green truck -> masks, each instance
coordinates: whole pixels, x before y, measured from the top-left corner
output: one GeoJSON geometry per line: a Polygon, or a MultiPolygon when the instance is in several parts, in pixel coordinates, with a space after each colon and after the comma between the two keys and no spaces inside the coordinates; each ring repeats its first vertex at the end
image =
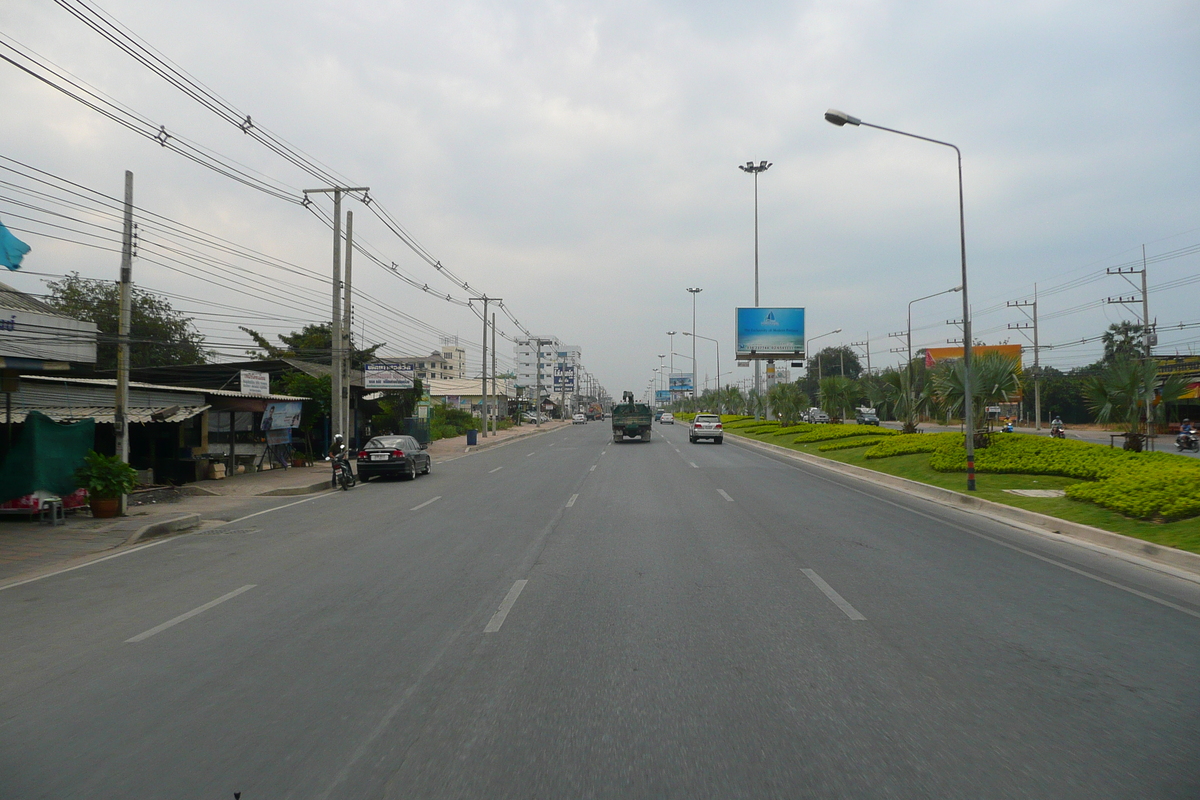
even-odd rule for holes
{"type": "Polygon", "coordinates": [[[611,413],[613,436],[613,443],[620,443],[626,438],[638,438],[645,443],[651,440],[653,413],[649,405],[635,403],[633,393],[626,391],[623,395],[623,403],[613,406],[611,413]]]}

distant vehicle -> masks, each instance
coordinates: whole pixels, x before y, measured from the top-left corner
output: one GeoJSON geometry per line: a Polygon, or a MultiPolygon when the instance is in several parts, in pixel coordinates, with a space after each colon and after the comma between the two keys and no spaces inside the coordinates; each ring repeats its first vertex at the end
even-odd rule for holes
{"type": "Polygon", "coordinates": [[[536,424],[540,417],[540,422],[548,422],[550,418],[543,414],[536,414],[533,412],[524,412],[522,415],[522,421],[531,424],[536,424]]]}
{"type": "Polygon", "coordinates": [[[357,453],[358,477],[364,482],[373,477],[389,475],[414,479],[420,474],[430,474],[432,465],[431,457],[422,448],[414,437],[403,435],[374,437],[357,453]]]}
{"type": "Polygon", "coordinates": [[[723,427],[719,415],[711,414],[697,414],[693,421],[692,427],[689,433],[689,442],[694,443],[701,439],[708,439],[713,441],[717,444],[723,444],[723,427]]]}
{"type": "Polygon", "coordinates": [[[662,417],[664,412],[660,410],[656,410],[654,416],[654,421],[660,421],[662,417]]]}
{"type": "Polygon", "coordinates": [[[613,438],[614,443],[620,443],[626,438],[639,438],[643,441],[650,441],[651,437],[652,421],[655,417],[650,407],[645,404],[635,403],[633,393],[626,391],[623,396],[624,403],[613,406],[611,411],[613,438]]]}
{"type": "Polygon", "coordinates": [[[815,424],[827,424],[830,422],[830,418],[828,414],[819,408],[811,408],[808,413],[808,422],[815,424]]]}
{"type": "Polygon", "coordinates": [[[856,423],[862,425],[870,425],[879,426],[880,422],[877,415],[873,409],[859,409],[856,414],[856,423]]]}
{"type": "Polygon", "coordinates": [[[663,412],[659,421],[663,424],[674,424],[674,418],[673,413],[669,412],[663,412]]]}
{"type": "Polygon", "coordinates": [[[572,424],[586,424],[587,419],[584,413],[574,413],[572,420],[572,424]]]}

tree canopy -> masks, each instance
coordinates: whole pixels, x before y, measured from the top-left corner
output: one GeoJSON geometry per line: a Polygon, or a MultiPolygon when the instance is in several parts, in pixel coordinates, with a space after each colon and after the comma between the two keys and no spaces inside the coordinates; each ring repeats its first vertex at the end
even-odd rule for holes
{"type": "MultiPolygon", "coordinates": [[[[133,368],[207,363],[208,355],[204,348],[204,336],[193,326],[193,319],[175,310],[165,298],[133,286],[131,296],[130,363],[133,368]]],[[[96,370],[116,370],[120,304],[118,282],[85,278],[73,272],[60,279],[46,284],[50,292],[46,303],[65,316],[95,323],[99,330],[96,370]]]]}
{"type": "MultiPolygon", "coordinates": [[[[246,351],[250,357],[262,360],[268,360],[290,357],[317,363],[331,364],[332,342],[331,323],[307,324],[299,331],[277,335],[283,347],[271,344],[267,338],[258,332],[244,326],[238,327],[255,341],[257,349],[246,351]]],[[[363,350],[351,346],[350,359],[352,369],[361,369],[365,363],[375,360],[377,350],[385,344],[379,343],[363,350]]]]}

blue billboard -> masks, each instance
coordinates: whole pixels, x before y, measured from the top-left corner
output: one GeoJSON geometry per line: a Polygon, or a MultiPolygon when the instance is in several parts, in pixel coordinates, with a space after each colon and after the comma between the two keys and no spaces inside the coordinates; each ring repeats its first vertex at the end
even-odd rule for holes
{"type": "Polygon", "coordinates": [[[736,357],[741,358],[802,358],[805,351],[805,308],[746,308],[738,307],[736,311],[736,357]]]}
{"type": "Polygon", "coordinates": [[[665,405],[671,403],[671,392],[668,390],[655,390],[655,397],[656,405],[665,405]]]}
{"type": "Polygon", "coordinates": [[[670,392],[689,392],[693,391],[693,377],[692,373],[675,373],[670,375],[669,381],[670,392]]]}

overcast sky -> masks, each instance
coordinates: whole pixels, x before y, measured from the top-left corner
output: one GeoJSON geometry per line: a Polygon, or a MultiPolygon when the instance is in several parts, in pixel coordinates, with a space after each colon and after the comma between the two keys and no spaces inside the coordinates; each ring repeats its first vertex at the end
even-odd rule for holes
{"type": "MultiPolygon", "coordinates": [[[[833,127],[822,116],[832,106],[869,122],[955,143],[962,149],[969,286],[977,339],[1022,341],[1007,325],[1023,318],[1003,304],[1041,292],[1043,362],[1068,369],[1096,359],[1100,343],[1078,344],[1134,313],[1103,301],[1134,289],[1104,270],[1149,256],[1150,314],[1162,327],[1160,352],[1200,352],[1200,327],[1168,329],[1200,319],[1200,12],[1190,2],[683,2],[272,2],[107,0],[99,7],[256,123],[372,195],[436,258],[478,291],[500,298],[529,331],[581,346],[585,365],[611,394],[645,390],[670,342],[665,331],[691,329],[691,287],[697,287],[696,332],[720,339],[723,370],[733,365],[733,308],[753,304],[753,179],[736,168],[748,160],[774,162],[759,183],[761,305],[804,306],[810,338],[840,327],[813,347],[869,340],[873,367],[893,363],[909,301],[960,284],[956,164],[953,150],[868,128],[833,127]]],[[[332,236],[313,213],[205,169],[86,108],[4,61],[0,65],[5,117],[0,155],[112,196],[121,196],[124,170],[134,171],[137,206],[296,266],[292,273],[242,258],[164,260],[169,239],[145,219],[134,281],[189,313],[225,358],[251,345],[238,323],[273,335],[327,319],[332,236]]],[[[167,131],[288,188],[292,196],[321,184],[165,83],[50,0],[6,0],[0,13],[0,54],[55,64],[167,131]]],[[[119,254],[50,237],[107,244],[50,224],[114,237],[118,224],[24,192],[45,187],[0,169],[0,219],[33,247],[21,272],[0,277],[23,290],[43,294],[46,275],[117,278],[119,254]]],[[[460,335],[477,374],[482,326],[469,310],[421,293],[376,264],[355,260],[356,332],[394,356],[428,351],[442,335],[460,335]]],[[[356,236],[410,277],[457,298],[469,295],[418,258],[359,202],[352,202],[356,236]]],[[[958,334],[945,321],[961,316],[961,295],[947,294],[913,306],[914,347],[939,346],[958,334]]],[[[712,343],[698,343],[700,383],[715,373],[712,343]]],[[[690,340],[674,336],[675,352],[691,354],[690,340]]]]}

